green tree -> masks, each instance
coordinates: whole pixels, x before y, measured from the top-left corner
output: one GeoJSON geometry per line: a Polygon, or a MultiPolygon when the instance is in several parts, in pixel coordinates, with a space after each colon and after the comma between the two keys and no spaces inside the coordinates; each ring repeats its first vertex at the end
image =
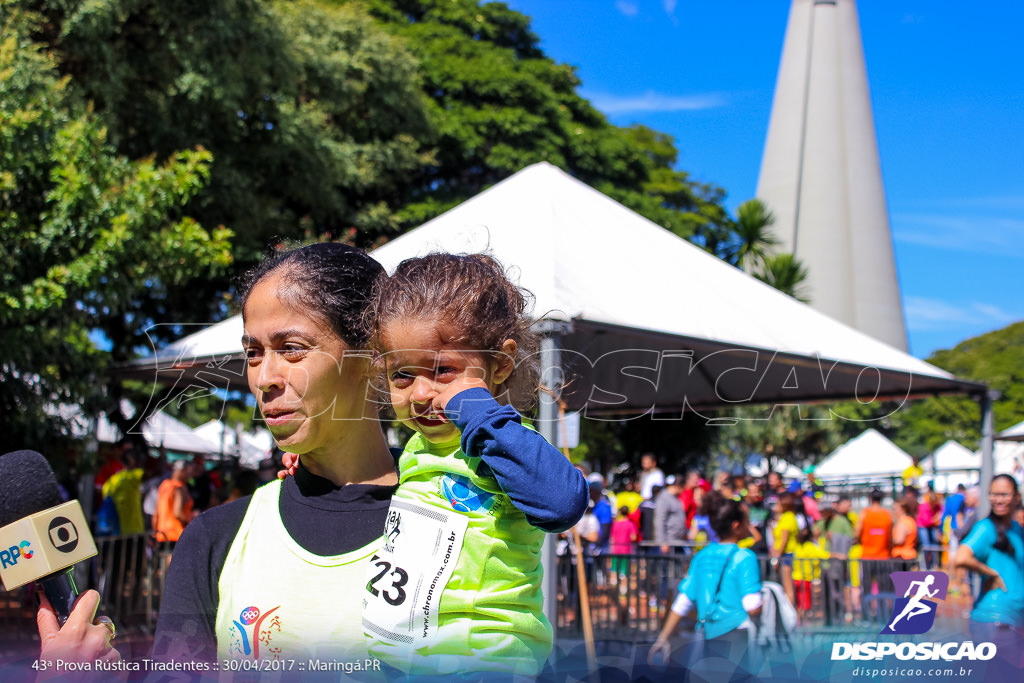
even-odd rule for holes
{"type": "Polygon", "coordinates": [[[68,427],[53,409],[60,404],[95,405],[102,401],[103,371],[112,357],[127,357],[143,335],[145,302],[159,302],[199,277],[222,272],[230,262],[227,229],[206,230],[181,210],[209,176],[210,153],[200,148],[172,154],[160,164],[151,158],[134,162],[116,154],[97,115],[67,95],[68,78],[60,79],[51,58],[21,32],[30,15],[5,15],[0,46],[0,229],[5,247],[0,258],[0,413],[8,444],[43,449],[68,427]],[[114,348],[101,352],[90,338],[99,332],[114,348]]]}
{"type": "Polygon", "coordinates": [[[808,277],[808,269],[792,254],[784,253],[765,256],[754,273],[755,277],[788,295],[804,303],[809,303],[811,299],[806,295],[804,284],[808,277]]]}
{"type": "Polygon", "coordinates": [[[408,187],[406,202],[400,212],[403,227],[414,227],[531,164],[546,160],[682,237],[716,242],[728,217],[721,205],[724,193],[717,187],[692,182],[685,172],[674,169],[678,154],[671,137],[642,126],[617,128],[577,92],[580,82],[574,68],[545,58],[527,17],[498,2],[481,3],[476,0],[367,0],[371,12],[394,34],[403,38],[419,61],[424,91],[431,101],[429,116],[436,133],[436,163],[422,166],[408,187]]]}
{"type": "Polygon", "coordinates": [[[310,0],[184,0],[173,4],[151,0],[74,0],[55,4],[49,31],[39,31],[36,36],[60,55],[62,72],[72,75],[72,89],[92,103],[109,127],[111,141],[129,158],[166,157],[178,149],[201,145],[215,155],[209,183],[188,208],[201,223],[229,225],[236,234],[235,255],[243,267],[279,238],[343,237],[355,227],[357,240],[366,245],[397,228],[391,209],[411,172],[432,159],[420,142],[430,138],[415,62],[397,40],[382,32],[358,5],[344,6],[310,0]]]}
{"type": "Polygon", "coordinates": [[[780,243],[771,230],[776,218],[761,200],[750,199],[740,205],[737,210],[737,217],[733,225],[734,241],[725,258],[747,272],[754,272],[765,264],[771,250],[780,243]]]}
{"type": "MultiPolygon", "coordinates": [[[[963,341],[952,349],[937,351],[928,358],[928,362],[961,378],[982,382],[1001,393],[1001,397],[993,405],[995,430],[1000,431],[1024,420],[1024,320],[998,330],[963,341]]],[[[892,419],[895,428],[894,441],[902,448],[913,455],[930,453],[951,438],[972,449],[978,448],[980,440],[980,410],[977,402],[968,398],[951,396],[931,398],[916,402],[893,414],[892,419]]]]}

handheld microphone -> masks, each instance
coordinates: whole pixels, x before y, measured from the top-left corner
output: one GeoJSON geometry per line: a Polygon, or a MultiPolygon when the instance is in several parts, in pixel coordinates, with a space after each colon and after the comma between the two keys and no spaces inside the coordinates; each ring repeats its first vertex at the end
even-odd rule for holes
{"type": "Polygon", "coordinates": [[[0,455],[0,579],[7,591],[34,581],[38,581],[57,614],[61,626],[66,621],[79,594],[72,573],[74,564],[97,554],[97,550],[80,504],[77,500],[62,503],[55,475],[44,457],[36,451],[22,450],[0,455]]]}

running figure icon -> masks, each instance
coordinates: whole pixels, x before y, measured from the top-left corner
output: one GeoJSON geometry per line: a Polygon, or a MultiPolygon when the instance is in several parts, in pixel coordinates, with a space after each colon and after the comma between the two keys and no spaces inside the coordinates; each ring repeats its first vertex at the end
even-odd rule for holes
{"type": "Polygon", "coordinates": [[[934,582],[934,575],[928,574],[923,580],[912,581],[908,587],[903,597],[910,598],[903,609],[888,626],[889,630],[895,631],[895,624],[905,617],[907,621],[918,615],[926,614],[932,611],[931,604],[922,603],[922,599],[935,597],[940,591],[938,587],[933,591],[928,590],[934,582]]]}

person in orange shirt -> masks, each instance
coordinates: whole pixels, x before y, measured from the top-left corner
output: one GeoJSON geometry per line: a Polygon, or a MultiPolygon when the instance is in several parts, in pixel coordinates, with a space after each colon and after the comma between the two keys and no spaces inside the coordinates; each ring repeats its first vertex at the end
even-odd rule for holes
{"type": "Polygon", "coordinates": [[[184,460],[178,460],[173,463],[171,476],[161,483],[158,492],[157,512],[154,518],[154,532],[158,540],[165,541],[177,541],[185,527],[191,520],[193,503],[186,486],[189,476],[189,463],[184,460]]]}
{"type": "Polygon", "coordinates": [[[879,490],[873,490],[870,495],[870,504],[862,513],[856,527],[854,537],[862,545],[861,563],[864,573],[863,589],[870,591],[878,591],[877,586],[872,587],[879,579],[884,578],[886,573],[884,563],[874,562],[870,560],[887,560],[891,559],[893,521],[890,512],[881,506],[882,494],[879,490]]]}
{"type": "Polygon", "coordinates": [[[895,519],[892,532],[892,549],[891,553],[893,558],[905,560],[904,569],[908,570],[912,569],[918,556],[916,546],[918,535],[918,530],[915,518],[917,502],[912,499],[906,498],[894,502],[893,509],[895,519]]]}

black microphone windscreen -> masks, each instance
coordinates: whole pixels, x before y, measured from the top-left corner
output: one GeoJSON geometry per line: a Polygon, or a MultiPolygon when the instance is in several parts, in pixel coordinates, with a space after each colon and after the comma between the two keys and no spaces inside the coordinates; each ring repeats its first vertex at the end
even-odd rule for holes
{"type": "Polygon", "coordinates": [[[63,501],[55,476],[48,462],[40,453],[29,450],[21,450],[8,453],[0,456],[0,528],[38,512],[60,505],[63,501]]]}

